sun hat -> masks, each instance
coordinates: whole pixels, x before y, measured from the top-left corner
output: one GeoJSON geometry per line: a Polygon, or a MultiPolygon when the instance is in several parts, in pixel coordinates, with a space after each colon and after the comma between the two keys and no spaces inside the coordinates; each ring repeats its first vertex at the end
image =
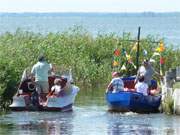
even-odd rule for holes
{"type": "Polygon", "coordinates": [[[112,72],[112,77],[116,76],[117,74],[118,76],[118,72],[112,72]]]}

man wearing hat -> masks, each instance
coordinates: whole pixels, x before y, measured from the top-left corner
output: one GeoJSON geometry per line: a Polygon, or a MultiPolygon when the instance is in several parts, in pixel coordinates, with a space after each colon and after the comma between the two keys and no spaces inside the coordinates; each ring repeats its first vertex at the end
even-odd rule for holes
{"type": "Polygon", "coordinates": [[[135,81],[135,83],[137,83],[138,79],[140,76],[144,76],[144,82],[148,84],[149,87],[151,84],[152,77],[155,72],[152,66],[148,60],[144,60],[142,66],[141,65],[137,73],[137,75],[135,81]]]}

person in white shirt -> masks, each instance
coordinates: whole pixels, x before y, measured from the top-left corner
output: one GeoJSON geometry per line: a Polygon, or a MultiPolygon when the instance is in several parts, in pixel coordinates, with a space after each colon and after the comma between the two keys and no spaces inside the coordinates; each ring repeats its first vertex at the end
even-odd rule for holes
{"type": "Polygon", "coordinates": [[[152,83],[152,81],[151,83],[154,74],[156,74],[158,78],[159,77],[161,80],[163,76],[159,73],[156,71],[154,69],[152,65],[152,64],[153,63],[148,60],[144,60],[143,63],[143,65],[139,67],[135,81],[135,83],[137,83],[139,76],[144,76],[144,82],[148,84],[149,87],[151,87],[152,83]]]}
{"type": "Polygon", "coordinates": [[[32,67],[31,74],[33,79],[34,77],[36,86],[36,90],[40,96],[41,94],[42,96],[43,97],[39,97],[43,100],[46,100],[46,96],[49,91],[49,87],[48,78],[49,72],[53,72],[53,68],[51,64],[48,64],[44,56],[43,55],[39,57],[38,62],[32,67]]]}
{"type": "Polygon", "coordinates": [[[144,82],[148,84],[149,87],[151,84],[152,77],[155,72],[152,66],[149,62],[148,60],[144,60],[143,63],[143,65],[139,67],[139,69],[137,73],[137,76],[135,80],[135,83],[137,83],[138,79],[140,76],[144,76],[144,82]]]}
{"type": "Polygon", "coordinates": [[[138,81],[135,85],[135,90],[140,93],[141,93],[146,96],[148,95],[148,84],[144,82],[144,76],[139,76],[138,81]]]}
{"type": "Polygon", "coordinates": [[[54,86],[52,86],[51,91],[53,94],[58,95],[62,89],[61,88],[61,79],[55,79],[54,82],[54,86]]]}

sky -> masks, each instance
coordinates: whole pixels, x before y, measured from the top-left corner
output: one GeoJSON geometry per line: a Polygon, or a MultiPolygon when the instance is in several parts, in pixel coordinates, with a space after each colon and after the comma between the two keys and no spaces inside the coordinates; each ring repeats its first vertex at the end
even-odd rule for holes
{"type": "Polygon", "coordinates": [[[180,12],[180,0],[0,0],[0,12],[180,12]]]}

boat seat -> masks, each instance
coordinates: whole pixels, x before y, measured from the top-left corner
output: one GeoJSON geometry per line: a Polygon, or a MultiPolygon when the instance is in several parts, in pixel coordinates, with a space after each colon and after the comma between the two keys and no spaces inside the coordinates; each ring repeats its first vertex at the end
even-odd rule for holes
{"type": "Polygon", "coordinates": [[[32,81],[31,79],[25,79],[24,81],[22,81],[22,83],[20,83],[20,85],[19,85],[19,89],[21,89],[23,93],[31,94],[34,90],[35,86],[31,83],[32,81]],[[30,86],[32,89],[30,89],[30,86]],[[30,85],[29,84],[30,84],[30,85]],[[29,86],[28,85],[29,85],[29,86]]]}
{"type": "MultiPolygon", "coordinates": [[[[35,89],[35,85],[33,84],[31,79],[29,78],[27,79],[26,79],[21,83],[19,85],[19,90],[20,88],[22,90],[22,94],[26,94],[24,95],[28,94],[31,95],[32,93],[35,89]]],[[[50,76],[48,77],[49,87],[49,91],[50,91],[52,86],[54,85],[54,81],[56,78],[60,78],[62,80],[60,85],[61,85],[62,88],[64,88],[67,82],[67,79],[59,76],[50,76]]]]}
{"type": "Polygon", "coordinates": [[[124,83],[124,88],[130,89],[134,89],[135,85],[134,83],[135,77],[124,77],[126,78],[122,78],[122,79],[124,83]]]}
{"type": "Polygon", "coordinates": [[[134,89],[135,86],[134,81],[135,80],[126,80],[122,81],[124,82],[124,88],[133,89],[134,89]]]}

